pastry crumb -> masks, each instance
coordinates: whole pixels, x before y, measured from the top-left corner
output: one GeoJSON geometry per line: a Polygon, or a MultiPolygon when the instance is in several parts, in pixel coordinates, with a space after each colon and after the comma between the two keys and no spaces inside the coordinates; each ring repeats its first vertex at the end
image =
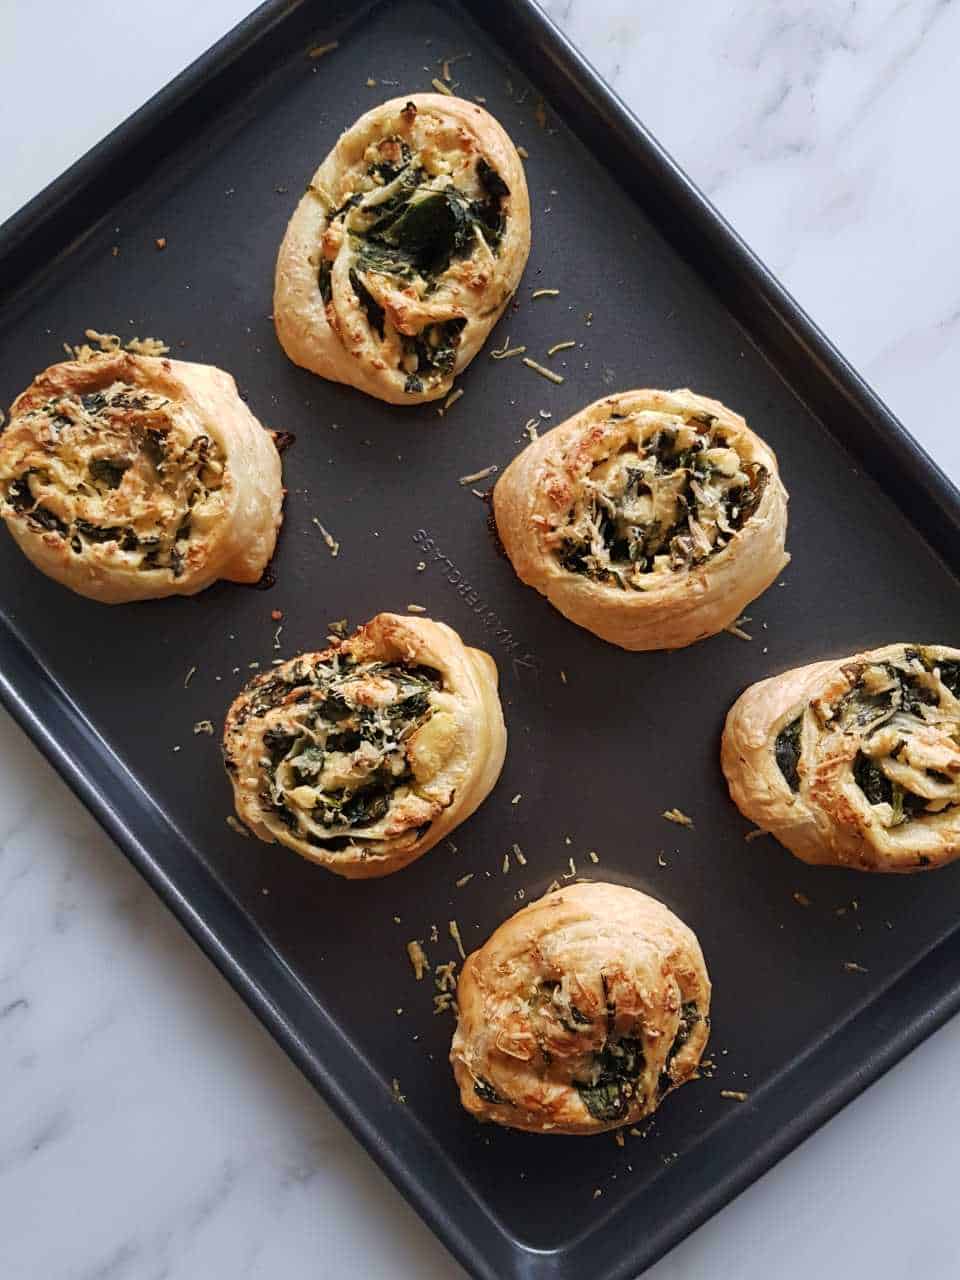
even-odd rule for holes
{"type": "Polygon", "coordinates": [[[792,895],[793,900],[799,905],[803,907],[808,907],[812,906],[812,901],[806,894],[801,891],[794,891],[792,895]]]}
{"type": "Polygon", "coordinates": [[[204,719],[196,722],[193,726],[193,734],[196,736],[201,734],[211,736],[215,733],[214,726],[211,720],[204,719]]]}

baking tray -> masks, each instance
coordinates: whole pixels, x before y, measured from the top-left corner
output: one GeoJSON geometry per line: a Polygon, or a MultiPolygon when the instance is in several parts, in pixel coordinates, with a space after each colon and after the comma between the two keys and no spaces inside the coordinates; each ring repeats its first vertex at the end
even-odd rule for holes
{"type": "Polygon", "coordinates": [[[725,710],[746,683],[796,664],[897,639],[957,643],[960,504],[956,491],[632,116],[529,0],[400,1],[388,6],[269,2],[0,230],[0,399],[5,404],[87,327],[167,338],[177,355],[230,369],[262,420],[297,437],[284,462],[290,494],[270,592],[220,584],[199,597],[108,609],[75,597],[34,572],[6,535],[0,541],[0,685],[6,705],[317,1088],[470,1272],[487,1280],[607,1280],[635,1275],[771,1165],[955,1011],[960,998],[956,868],[905,880],[807,868],[768,839],[749,843],[719,775],[718,740],[725,710]],[[525,343],[533,355],[573,337],[555,387],[519,364],[479,357],[460,382],[466,395],[441,419],[434,406],[394,409],[295,369],[279,351],[270,321],[273,256],[299,192],[341,128],[380,98],[428,87],[443,57],[466,53],[451,69],[465,96],[481,95],[529,156],[534,248],[521,289],[491,343],[525,343]],[[735,406],[776,449],[792,499],[788,545],[795,555],[782,580],[749,609],[751,643],[726,634],[676,654],[626,654],[573,627],[516,579],[488,532],[488,506],[457,478],[514,456],[527,418],[553,424],[610,389],[689,385],[735,406]],[[499,786],[453,841],[385,881],[348,883],[226,827],[230,798],[215,739],[191,733],[196,720],[220,720],[250,666],[318,646],[332,618],[362,619],[415,601],[497,656],[511,747],[499,786]],[[418,936],[435,963],[455,957],[446,922],[456,918],[468,948],[570,868],[629,883],[659,896],[699,933],[714,982],[713,1075],[667,1099],[646,1137],[540,1138],[477,1126],[460,1109],[446,1060],[452,1020],[433,1016],[430,983],[415,983],[403,947],[418,936]],[[695,818],[692,832],[669,826],[658,815],[677,805],[695,818]],[[333,560],[312,521],[316,515],[343,544],[333,560]],[[502,855],[517,841],[529,860],[503,874],[502,855]],[[336,51],[310,60],[307,48],[338,39],[336,51]],[[559,298],[530,301],[536,286],[560,288],[559,298]],[[745,1104],[722,1099],[721,1089],[746,1091],[745,1104]]]}

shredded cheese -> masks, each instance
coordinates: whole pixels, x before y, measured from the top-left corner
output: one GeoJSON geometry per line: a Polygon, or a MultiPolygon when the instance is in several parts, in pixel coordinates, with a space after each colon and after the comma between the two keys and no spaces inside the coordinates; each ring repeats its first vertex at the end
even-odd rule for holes
{"type": "Polygon", "coordinates": [[[548,369],[529,358],[524,355],[522,363],[548,380],[556,384],[561,384],[565,381],[564,377],[548,369]]]}
{"type": "Polygon", "coordinates": [[[430,967],[427,956],[419,940],[414,939],[408,942],[406,946],[407,953],[414,971],[416,980],[421,981],[425,972],[429,971],[430,967]]]}
{"type": "Polygon", "coordinates": [[[317,517],[313,517],[312,522],[319,529],[325,543],[330,551],[332,558],[337,558],[340,551],[341,545],[323,525],[317,517]]]}
{"type": "Polygon", "coordinates": [[[457,920],[453,919],[448,922],[448,927],[450,935],[458,949],[461,959],[465,959],[466,957],[457,920]]]}
{"type": "Polygon", "coordinates": [[[693,828],[694,824],[692,819],[677,808],[673,808],[663,812],[661,816],[665,819],[676,824],[689,828],[693,828]]]}
{"type": "Polygon", "coordinates": [[[494,474],[499,470],[498,466],[494,464],[487,467],[475,473],[461,476],[458,483],[462,486],[467,486],[479,481],[483,480],[494,474]]]}

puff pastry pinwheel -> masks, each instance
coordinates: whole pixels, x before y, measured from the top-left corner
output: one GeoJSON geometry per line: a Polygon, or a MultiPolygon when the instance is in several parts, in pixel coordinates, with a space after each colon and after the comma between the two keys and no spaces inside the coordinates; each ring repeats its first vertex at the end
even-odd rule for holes
{"type": "Polygon", "coordinates": [[[541,592],[567,619],[628,650],[672,649],[690,644],[730,626],[746,604],[765,590],[790,559],[784,550],[787,495],[779,477],[775,455],[741,418],[718,402],[687,391],[632,390],[594,402],[528,446],[508,467],[494,489],[494,509],[499,536],[520,580],[541,592]]]}
{"type": "Polygon", "coordinates": [[[365,113],[341,138],[318,169],[292,217],[280,249],[276,268],[274,314],[278,338],[291,360],[325,378],[346,383],[389,403],[412,404],[446,396],[454,379],[476,355],[517,286],[530,250],[530,209],[524,173],[517,151],[500,125],[480,105],[442,94],[418,94],[389,101],[365,113]]]}
{"type": "Polygon", "coordinates": [[[239,818],[263,841],[280,843],[350,879],[382,876],[401,869],[432,847],[481,805],[498,778],[505,756],[506,732],[497,691],[497,668],[488,653],[466,647],[452,628],[432,620],[381,613],[351,636],[322,652],[302,654],[251,681],[228,710],[223,751],[239,818]]]}
{"type": "Polygon", "coordinates": [[[0,515],[24,553],[41,571],[80,594],[106,604],[197,593],[221,578],[244,583],[258,582],[271,556],[282,517],[281,463],[274,440],[239,397],[233,377],[211,366],[121,353],[50,366],[15,401],[0,440],[0,515]]]}
{"type": "Polygon", "coordinates": [[[722,765],[732,797],[741,812],[807,863],[837,865],[868,871],[905,873],[936,867],[960,857],[960,650],[934,645],[893,644],[843,659],[818,662],[754,684],[741,695],[728,714],[722,741],[722,765]]]}
{"type": "Polygon", "coordinates": [[[637,1122],[655,1110],[665,1095],[694,1076],[709,1035],[710,984],[699,944],[692,931],[658,901],[631,888],[601,882],[566,886],[525,907],[500,926],[480,949],[467,957],[458,985],[458,1020],[450,1057],[464,1108],[478,1119],[540,1133],[590,1134],[637,1122]]]}

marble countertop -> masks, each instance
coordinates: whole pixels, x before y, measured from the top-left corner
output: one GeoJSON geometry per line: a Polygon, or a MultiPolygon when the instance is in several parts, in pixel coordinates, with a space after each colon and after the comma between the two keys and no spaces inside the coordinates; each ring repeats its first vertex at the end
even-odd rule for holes
{"type": "MultiPolygon", "coordinates": [[[[0,1270],[3,1280],[197,1280],[365,1276],[409,1280],[448,1280],[463,1275],[5,714],[0,713],[0,1270]]],[[[778,3],[620,0],[549,0],[548,10],[897,413],[949,475],[960,481],[960,440],[952,397],[941,391],[960,358],[960,262],[955,251],[960,169],[952,160],[960,6],[943,0],[782,0],[778,3]]],[[[960,1126],[960,1024],[955,1020],[647,1274],[654,1280],[806,1280],[806,1276],[952,1280],[960,1273],[960,1236],[954,1202],[960,1155],[943,1137],[960,1126]]],[[[0,7],[0,65],[7,109],[0,116],[0,219],[10,214],[246,13],[246,0],[166,0],[158,14],[106,0],[56,6],[56,38],[50,5],[8,1],[0,7]]]]}

